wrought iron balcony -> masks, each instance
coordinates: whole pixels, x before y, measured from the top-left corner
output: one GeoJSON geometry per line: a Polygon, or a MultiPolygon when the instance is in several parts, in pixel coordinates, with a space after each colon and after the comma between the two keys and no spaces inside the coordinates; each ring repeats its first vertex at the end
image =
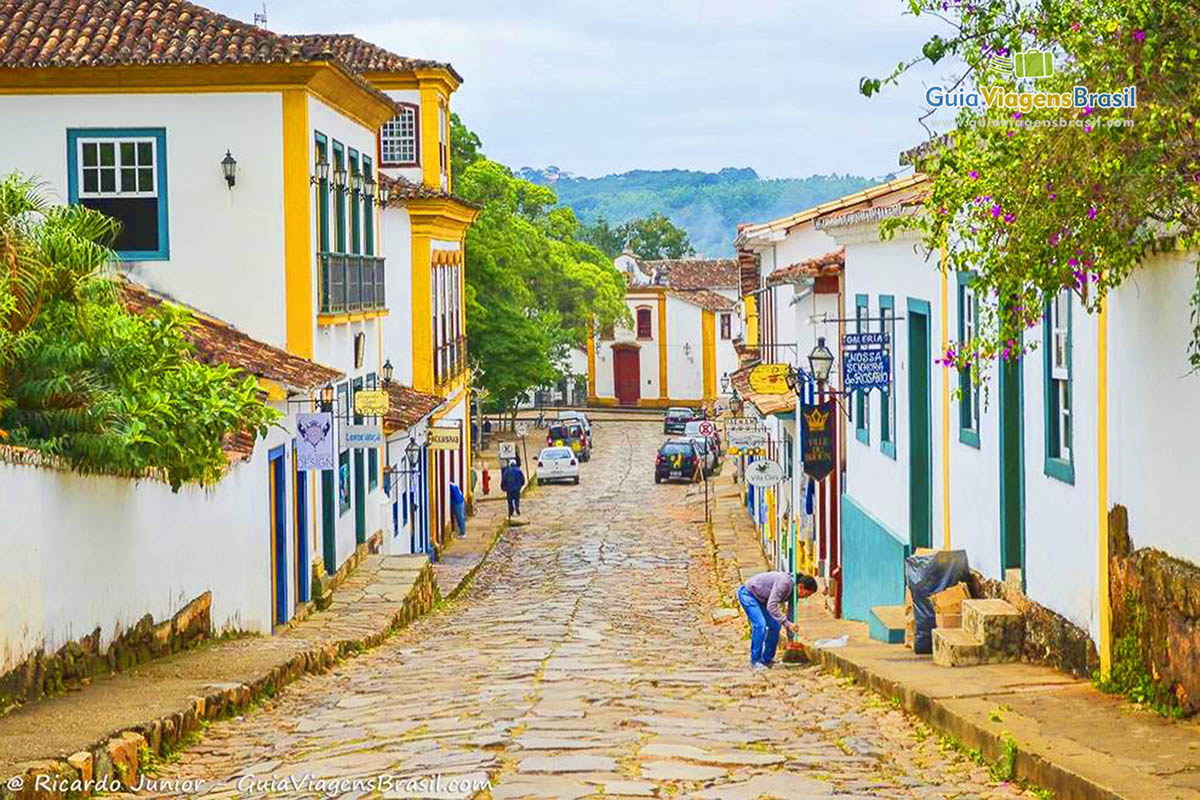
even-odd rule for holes
{"type": "Polygon", "coordinates": [[[384,258],[376,256],[323,252],[318,254],[320,270],[320,314],[332,314],[359,311],[384,310],[385,304],[384,258]]]}
{"type": "Polygon", "coordinates": [[[466,341],[465,336],[460,336],[455,339],[447,342],[435,348],[434,359],[434,381],[439,385],[456,378],[466,370],[466,341]]]}

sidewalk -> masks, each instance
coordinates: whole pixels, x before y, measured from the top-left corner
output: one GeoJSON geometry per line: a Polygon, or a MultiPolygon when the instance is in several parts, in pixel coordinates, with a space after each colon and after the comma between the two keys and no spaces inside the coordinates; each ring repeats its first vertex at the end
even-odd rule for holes
{"type": "Polygon", "coordinates": [[[146,754],[165,755],[197,735],[205,721],[242,712],[254,701],[273,694],[304,674],[325,671],[346,655],[379,645],[391,632],[433,609],[440,593],[449,598],[459,592],[502,533],[504,517],[489,510],[468,521],[468,539],[455,541],[445,562],[432,566],[425,556],[368,555],[338,588],[328,609],[316,612],[279,635],[216,639],[195,648],[97,680],[91,686],[20,707],[0,719],[0,799],[62,796],[32,791],[36,774],[55,775],[69,779],[134,778],[145,765],[146,754]],[[25,790],[13,792],[12,776],[24,776],[25,790]]]}
{"type": "MultiPolygon", "coordinates": [[[[809,658],[827,670],[839,672],[902,704],[904,709],[968,748],[977,749],[993,764],[1012,760],[1015,778],[1053,790],[1055,798],[1200,798],[1200,725],[1190,721],[1170,721],[1097,691],[1089,683],[1044,666],[1022,663],[946,668],[933,664],[930,656],[917,655],[902,645],[888,645],[869,639],[866,624],[832,619],[819,595],[800,602],[797,614],[809,658]],[[849,643],[842,648],[816,649],[812,641],[848,635],[849,643]]],[[[735,575],[765,569],[754,564],[749,551],[760,550],[755,534],[737,498],[737,489],[728,478],[718,479],[718,502],[713,531],[719,580],[724,595],[735,575]]]]}

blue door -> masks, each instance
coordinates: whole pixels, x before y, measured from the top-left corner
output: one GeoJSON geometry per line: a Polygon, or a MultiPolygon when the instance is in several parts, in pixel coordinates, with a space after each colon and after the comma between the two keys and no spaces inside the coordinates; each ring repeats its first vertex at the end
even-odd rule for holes
{"type": "Polygon", "coordinates": [[[289,618],[287,603],[287,573],[288,567],[287,548],[285,492],[286,484],[284,464],[285,449],[282,445],[269,451],[270,521],[271,552],[274,617],[275,624],[285,624],[289,618]]]}
{"type": "MultiPolygon", "coordinates": [[[[310,578],[309,553],[308,513],[307,504],[308,500],[307,471],[295,470],[294,475],[294,483],[295,501],[294,505],[295,521],[295,539],[297,598],[298,603],[308,602],[310,598],[309,583],[310,578]]],[[[295,445],[293,441],[293,463],[295,464],[295,445]]]]}

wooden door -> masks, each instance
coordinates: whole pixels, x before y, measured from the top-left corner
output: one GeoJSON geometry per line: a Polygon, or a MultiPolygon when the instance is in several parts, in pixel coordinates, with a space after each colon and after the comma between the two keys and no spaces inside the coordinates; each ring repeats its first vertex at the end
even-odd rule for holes
{"type": "Polygon", "coordinates": [[[928,303],[910,300],[908,322],[909,463],[910,525],[910,542],[915,547],[930,547],[932,539],[932,448],[930,368],[932,355],[931,349],[928,303]]]}
{"type": "Polygon", "coordinates": [[[633,348],[615,348],[613,352],[613,361],[615,393],[619,406],[637,405],[640,395],[640,365],[639,352],[633,348]]]}

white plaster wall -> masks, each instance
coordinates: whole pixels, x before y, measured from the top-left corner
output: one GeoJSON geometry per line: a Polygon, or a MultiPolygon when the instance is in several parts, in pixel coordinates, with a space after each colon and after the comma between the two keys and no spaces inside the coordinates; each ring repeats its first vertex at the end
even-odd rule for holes
{"type": "Polygon", "coordinates": [[[0,174],[18,170],[40,179],[52,202],[67,202],[67,128],[161,127],[166,129],[167,197],[170,258],[164,261],[126,262],[125,267],[141,282],[231,323],[255,337],[279,345],[284,344],[285,304],[266,300],[283,296],[282,104],[280,93],[239,93],[31,95],[0,97],[0,174]],[[228,188],[219,165],[228,149],[238,162],[236,186],[228,188]]]}
{"type": "MultiPolygon", "coordinates": [[[[847,472],[845,491],[902,539],[910,539],[908,470],[910,461],[907,337],[908,302],[910,298],[929,302],[931,357],[936,358],[940,347],[940,275],[936,267],[914,251],[914,239],[900,236],[886,242],[878,242],[875,227],[859,226],[836,230],[839,241],[846,241],[845,296],[845,316],[853,317],[854,297],[861,293],[869,295],[871,312],[877,314],[879,295],[893,295],[897,319],[893,347],[893,396],[896,403],[895,460],[880,450],[880,392],[871,391],[870,437],[868,445],[857,440],[852,422],[841,416],[838,423],[846,426],[847,472]]],[[[941,474],[942,434],[942,394],[939,368],[931,364],[932,544],[939,547],[942,541],[943,497],[941,474]]],[[[836,325],[817,326],[831,350],[838,354],[836,325]]],[[[834,369],[840,371],[840,355],[834,369]]]]}
{"type": "Polygon", "coordinates": [[[667,329],[668,333],[667,350],[667,368],[668,396],[673,400],[700,400],[703,396],[703,360],[702,309],[671,296],[667,296],[667,329]]]}
{"type": "MultiPolygon", "coordinates": [[[[0,463],[0,502],[23,511],[0,517],[0,547],[5,553],[6,579],[0,583],[0,674],[40,647],[50,652],[100,627],[104,646],[148,613],[158,622],[168,618],[205,591],[212,591],[212,621],[216,630],[233,629],[270,633],[272,618],[268,450],[288,439],[286,433],[276,427],[256,448],[251,461],[234,465],[222,482],[207,490],[187,486],[174,494],[166,483],[101,476],[86,476],[38,467],[0,463]]],[[[288,604],[295,608],[294,528],[289,447],[287,466],[288,604]]]]}
{"type": "Polygon", "coordinates": [[[834,237],[822,230],[815,230],[810,223],[805,223],[789,230],[783,239],[775,244],[773,248],[775,252],[774,259],[777,266],[786,266],[825,254],[836,249],[838,244],[834,237]]]}
{"type": "MultiPolygon", "coordinates": [[[[1098,563],[1096,364],[1097,343],[1096,322],[1073,296],[1072,317],[1073,432],[1075,479],[1073,486],[1045,474],[1045,429],[1044,360],[1047,349],[1040,343],[1042,332],[1040,325],[1026,334],[1039,340],[1038,350],[1024,358],[1025,412],[1025,490],[1026,592],[1029,598],[1057,612],[1098,639],[1097,573],[1098,563]]],[[[1110,387],[1121,371],[1110,371],[1110,387]]],[[[1138,424],[1140,431],[1150,426],[1138,424]]]]}
{"type": "MultiPolygon", "coordinates": [[[[418,496],[418,510],[416,514],[410,514],[406,521],[402,508],[396,516],[396,524],[392,526],[392,507],[393,499],[381,493],[379,498],[380,510],[383,519],[384,541],[384,551],[390,555],[406,555],[412,553],[412,529],[418,516],[426,513],[420,497],[420,485],[415,489],[418,496]]],[[[427,418],[412,426],[406,435],[396,435],[389,437],[388,456],[390,464],[400,470],[410,470],[405,452],[411,440],[415,440],[419,446],[426,441],[427,418]]],[[[397,486],[392,497],[402,497],[409,481],[417,482],[421,479],[419,475],[397,474],[397,486]]]]}
{"type": "Polygon", "coordinates": [[[1195,563],[1200,563],[1200,494],[1196,492],[1200,471],[1200,373],[1192,372],[1185,349],[1192,335],[1190,298],[1194,289],[1196,252],[1168,254],[1150,259],[1109,301],[1109,504],[1122,504],[1129,510],[1130,534],[1135,547],[1156,547],[1195,563]]]}
{"type": "Polygon", "coordinates": [[[380,214],[382,245],[380,252],[385,258],[385,293],[388,315],[381,320],[383,340],[382,352],[385,359],[390,359],[394,368],[394,380],[409,386],[413,385],[412,258],[411,221],[405,208],[390,206],[380,214]]]}

